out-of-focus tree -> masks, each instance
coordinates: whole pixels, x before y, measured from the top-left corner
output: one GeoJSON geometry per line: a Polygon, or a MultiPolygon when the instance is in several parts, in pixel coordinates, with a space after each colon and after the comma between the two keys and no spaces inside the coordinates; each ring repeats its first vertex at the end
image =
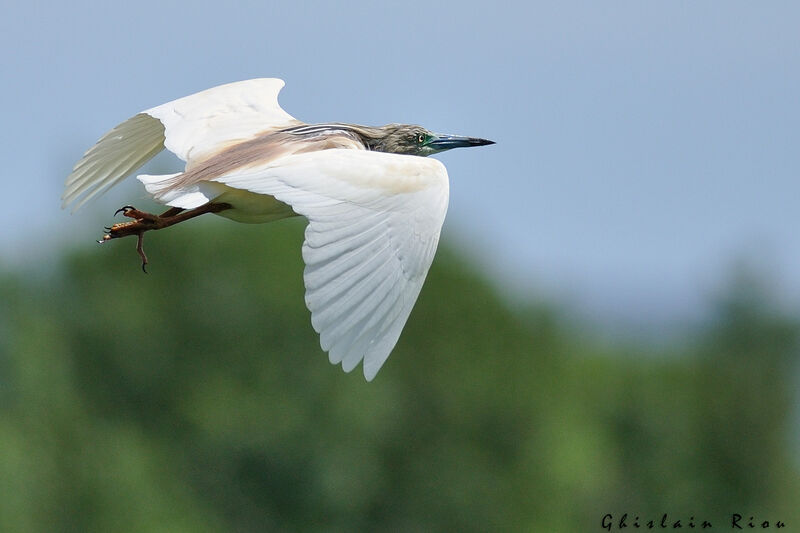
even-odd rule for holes
{"type": "Polygon", "coordinates": [[[539,305],[534,313],[518,314],[456,253],[442,249],[395,352],[372,384],[328,364],[303,306],[301,222],[289,221],[253,228],[200,221],[148,237],[151,275],[142,275],[130,242],[70,253],[47,279],[27,280],[24,272],[6,273],[0,282],[0,531],[124,531],[412,530],[490,531],[495,530],[578,531],[597,529],[604,514],[632,513],[660,519],[662,512],[722,521],[732,512],[758,513],[800,524],[798,470],[790,439],[798,324],[735,288],[696,342],[638,358],[649,347],[619,347],[593,340],[551,306],[539,305]]]}

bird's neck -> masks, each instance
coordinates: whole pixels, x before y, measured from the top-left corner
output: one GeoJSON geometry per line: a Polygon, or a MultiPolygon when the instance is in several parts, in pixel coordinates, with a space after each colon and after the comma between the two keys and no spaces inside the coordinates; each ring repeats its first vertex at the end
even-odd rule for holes
{"type": "Polygon", "coordinates": [[[384,127],[374,127],[343,123],[321,123],[317,124],[309,124],[288,128],[282,131],[294,135],[312,138],[333,135],[344,135],[350,137],[360,143],[366,150],[377,151],[387,151],[383,143],[386,137],[384,127]]]}

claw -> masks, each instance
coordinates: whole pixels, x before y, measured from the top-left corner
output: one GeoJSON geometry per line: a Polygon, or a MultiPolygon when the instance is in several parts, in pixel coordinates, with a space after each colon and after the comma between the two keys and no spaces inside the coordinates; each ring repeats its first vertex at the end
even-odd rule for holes
{"type": "Polygon", "coordinates": [[[132,206],[128,205],[125,206],[124,206],[115,211],[114,216],[115,216],[121,212],[128,210],[136,209],[132,206]]]}

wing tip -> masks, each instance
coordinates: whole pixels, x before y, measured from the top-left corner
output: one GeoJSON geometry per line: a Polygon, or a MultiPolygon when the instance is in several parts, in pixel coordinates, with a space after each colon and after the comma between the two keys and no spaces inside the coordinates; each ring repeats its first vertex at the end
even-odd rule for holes
{"type": "Polygon", "coordinates": [[[140,167],[164,148],[164,126],[160,121],[144,113],[139,113],[116,126],[106,133],[91,147],[85,152],[83,156],[73,167],[65,182],[65,189],[62,195],[62,210],[73,204],[72,214],[92,198],[100,195],[140,167]]]}
{"type": "Polygon", "coordinates": [[[373,370],[368,369],[367,365],[364,365],[363,370],[364,376],[366,381],[368,382],[372,382],[376,376],[380,368],[373,370]]]}
{"type": "Polygon", "coordinates": [[[348,359],[344,353],[335,353],[337,350],[325,350],[328,352],[329,362],[335,366],[341,366],[344,373],[351,373],[361,362],[364,377],[367,382],[373,381],[386,359],[385,357],[380,364],[368,364],[366,354],[361,354],[360,357],[348,359]]]}

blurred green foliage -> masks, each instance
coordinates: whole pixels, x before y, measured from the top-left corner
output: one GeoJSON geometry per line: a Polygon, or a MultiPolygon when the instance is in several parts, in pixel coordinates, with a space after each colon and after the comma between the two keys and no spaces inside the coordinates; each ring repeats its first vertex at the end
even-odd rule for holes
{"type": "Polygon", "coordinates": [[[616,346],[595,339],[557,309],[543,304],[515,312],[457,253],[441,249],[397,348],[373,383],[328,364],[303,304],[301,244],[303,224],[299,220],[249,227],[208,219],[147,236],[151,274],[141,274],[131,239],[76,251],[54,264],[54,274],[34,279],[19,270],[0,276],[0,531],[196,532],[237,531],[600,531],[603,514],[707,519],[721,526],[733,512],[800,526],[798,469],[794,429],[798,322],[775,311],[759,293],[738,285],[719,303],[714,319],[676,347],[616,346]]]}

